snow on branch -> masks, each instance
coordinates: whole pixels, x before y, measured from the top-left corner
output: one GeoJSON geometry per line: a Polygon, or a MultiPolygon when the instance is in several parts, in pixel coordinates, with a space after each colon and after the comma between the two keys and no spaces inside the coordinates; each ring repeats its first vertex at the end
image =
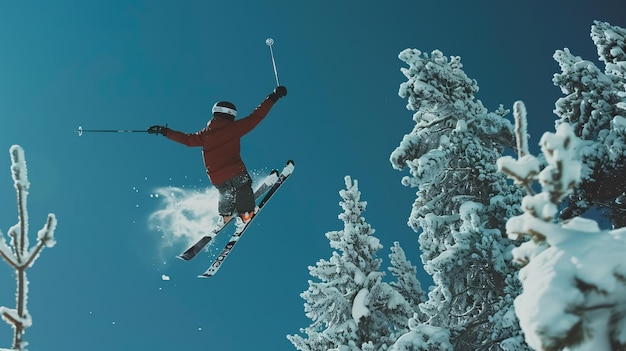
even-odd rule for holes
{"type": "Polygon", "coordinates": [[[4,235],[0,232],[0,255],[15,271],[17,283],[16,292],[16,308],[0,307],[0,317],[13,327],[14,331],[13,345],[11,350],[25,351],[28,343],[23,340],[24,330],[32,325],[32,320],[27,308],[28,287],[29,283],[26,274],[26,269],[33,265],[44,247],[53,247],[56,243],[54,233],[57,223],[55,214],[49,214],[43,228],[38,232],[36,245],[29,249],[27,200],[30,184],[28,180],[26,163],[23,149],[18,145],[13,145],[10,150],[12,164],[11,171],[17,195],[18,223],[9,229],[8,234],[11,240],[7,245],[4,235]]]}
{"type": "MultiPolygon", "coordinates": [[[[528,149],[522,147],[517,160],[509,156],[502,157],[497,160],[498,169],[513,179],[515,183],[523,185],[528,194],[522,201],[522,207],[525,213],[519,216],[512,217],[507,223],[507,231],[512,239],[517,239],[522,233],[530,234],[534,242],[544,241],[547,235],[537,226],[528,228],[538,220],[547,223],[554,221],[557,213],[559,203],[570,193],[581,178],[581,165],[579,153],[580,140],[574,135],[572,127],[566,122],[557,127],[556,133],[545,133],[540,142],[542,152],[546,158],[547,166],[539,172],[540,164],[537,158],[527,153],[528,149]],[[533,181],[539,181],[542,187],[542,192],[535,195],[532,189],[533,181]]],[[[526,125],[525,108],[522,102],[517,101],[515,111],[524,111],[524,113],[516,113],[516,125],[526,125]]],[[[516,138],[527,139],[525,128],[516,128],[516,138]]],[[[525,145],[526,141],[518,141],[517,145],[525,145]]]]}
{"type": "MultiPolygon", "coordinates": [[[[523,214],[509,219],[507,223],[507,232],[510,237],[530,236],[532,240],[524,243],[512,251],[514,260],[524,266],[518,273],[524,292],[515,299],[515,310],[528,345],[537,350],[623,350],[626,346],[626,264],[626,229],[610,231],[601,231],[596,221],[577,217],[561,222],[557,221],[558,206],[581,180],[580,142],[569,123],[560,123],[555,133],[545,133],[539,142],[547,165],[537,174],[536,163],[530,168],[523,159],[533,156],[519,154],[520,159],[502,158],[498,161],[499,169],[529,189],[531,180],[540,182],[542,192],[535,194],[529,192],[522,202],[523,214]]],[[[517,137],[526,137],[521,133],[517,133],[517,137]]]]}
{"type": "Polygon", "coordinates": [[[540,142],[542,150],[548,165],[539,173],[539,162],[533,155],[525,155],[517,160],[507,157],[500,158],[497,163],[499,170],[507,174],[518,184],[522,184],[527,190],[528,194],[522,201],[523,215],[514,217],[507,222],[507,230],[514,240],[521,233],[529,233],[535,242],[544,240],[546,236],[536,225],[533,230],[527,227],[537,220],[549,223],[553,221],[558,211],[558,205],[574,188],[581,178],[581,164],[578,153],[579,139],[574,135],[570,124],[560,124],[556,133],[545,133],[540,142]],[[542,187],[542,192],[536,195],[532,190],[532,184],[533,180],[538,180],[542,187]]]}
{"type": "Polygon", "coordinates": [[[446,351],[452,351],[453,347],[450,341],[450,334],[449,330],[442,328],[428,325],[420,323],[418,317],[416,316],[408,320],[408,324],[410,332],[401,336],[389,350],[390,351],[406,351],[404,350],[421,351],[437,350],[446,351]]]}
{"type": "Polygon", "coordinates": [[[523,102],[517,101],[514,105],[515,132],[518,155],[518,159],[516,160],[510,156],[501,157],[497,161],[498,169],[513,179],[515,184],[523,186],[528,193],[533,193],[531,185],[534,179],[539,172],[540,164],[539,160],[535,157],[529,154],[528,147],[527,121],[526,114],[526,109],[523,102]]]}
{"type": "Polygon", "coordinates": [[[527,136],[527,127],[526,110],[525,105],[520,101],[516,101],[514,105],[515,132],[517,144],[518,156],[521,158],[529,153],[528,149],[527,136]]]}

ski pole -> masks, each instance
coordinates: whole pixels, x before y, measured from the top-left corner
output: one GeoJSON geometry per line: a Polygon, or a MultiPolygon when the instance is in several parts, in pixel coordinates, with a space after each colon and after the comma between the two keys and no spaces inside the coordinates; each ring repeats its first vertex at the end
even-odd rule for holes
{"type": "Polygon", "coordinates": [[[97,133],[145,133],[148,131],[146,130],[125,130],[103,129],[83,129],[80,125],[77,130],[74,132],[77,132],[79,137],[83,135],[82,134],[86,132],[97,133]]]}
{"type": "Polygon", "coordinates": [[[272,60],[275,77],[277,86],[280,86],[277,70],[275,60],[273,51],[272,46],[274,44],[274,40],[271,38],[267,38],[266,41],[266,43],[269,47],[272,60]]]}

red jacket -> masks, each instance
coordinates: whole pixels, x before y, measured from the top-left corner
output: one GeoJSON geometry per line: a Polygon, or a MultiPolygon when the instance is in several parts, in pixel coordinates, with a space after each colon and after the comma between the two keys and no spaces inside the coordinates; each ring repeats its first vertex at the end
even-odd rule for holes
{"type": "Polygon", "coordinates": [[[249,132],[258,125],[268,113],[274,104],[273,100],[265,99],[251,114],[243,118],[232,121],[219,117],[212,118],[207,125],[207,127],[195,133],[184,133],[169,129],[168,128],[166,136],[170,139],[188,146],[202,146],[203,157],[208,176],[214,185],[218,185],[247,170],[240,156],[240,138],[249,132]]]}

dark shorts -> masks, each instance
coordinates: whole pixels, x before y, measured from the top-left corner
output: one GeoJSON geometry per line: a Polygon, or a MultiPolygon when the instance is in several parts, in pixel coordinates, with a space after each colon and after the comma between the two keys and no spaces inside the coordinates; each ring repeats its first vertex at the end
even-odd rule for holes
{"type": "Polygon", "coordinates": [[[215,186],[218,190],[220,194],[220,198],[218,208],[220,215],[231,215],[234,213],[238,213],[253,212],[256,205],[253,191],[251,178],[247,171],[245,171],[237,175],[225,182],[215,186]]]}

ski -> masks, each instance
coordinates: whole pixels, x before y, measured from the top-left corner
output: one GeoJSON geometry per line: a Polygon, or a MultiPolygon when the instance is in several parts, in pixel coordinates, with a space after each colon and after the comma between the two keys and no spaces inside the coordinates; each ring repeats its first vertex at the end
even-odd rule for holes
{"type": "MultiPolygon", "coordinates": [[[[229,221],[222,223],[222,225],[215,228],[208,234],[199,239],[196,243],[191,246],[183,253],[177,256],[177,258],[187,261],[191,260],[215,237],[235,218],[236,214],[234,214],[229,221]]],[[[264,181],[254,192],[255,201],[258,199],[264,194],[279,180],[279,175],[278,170],[274,169],[264,181]]]]}
{"type": "Polygon", "coordinates": [[[240,227],[238,227],[223,249],[207,270],[203,274],[198,276],[201,278],[209,278],[216,274],[216,273],[230,253],[231,253],[234,247],[250,225],[270,199],[289,177],[292,173],[294,168],[294,161],[288,161],[285,167],[279,176],[277,181],[275,182],[261,201],[255,214],[251,219],[240,227]]]}

